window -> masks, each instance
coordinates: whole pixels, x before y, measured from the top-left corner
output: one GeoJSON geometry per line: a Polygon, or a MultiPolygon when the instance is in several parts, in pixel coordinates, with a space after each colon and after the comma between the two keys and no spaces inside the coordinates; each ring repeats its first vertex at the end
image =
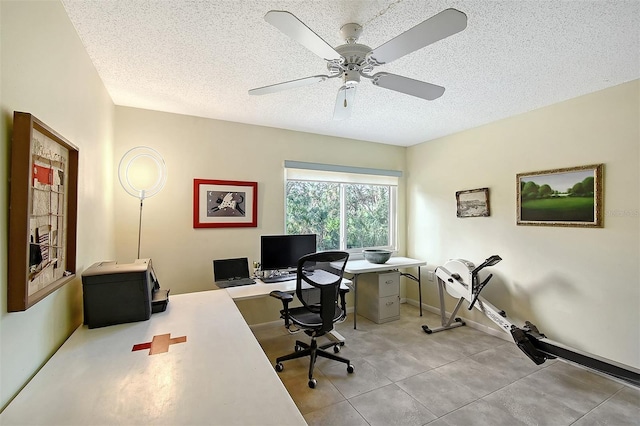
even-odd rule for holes
{"type": "Polygon", "coordinates": [[[318,250],[344,250],[352,252],[359,252],[365,248],[379,248],[396,249],[397,208],[397,181],[402,172],[372,169],[367,169],[285,161],[286,175],[285,198],[285,234],[300,234],[313,233],[317,235],[318,250]]]}

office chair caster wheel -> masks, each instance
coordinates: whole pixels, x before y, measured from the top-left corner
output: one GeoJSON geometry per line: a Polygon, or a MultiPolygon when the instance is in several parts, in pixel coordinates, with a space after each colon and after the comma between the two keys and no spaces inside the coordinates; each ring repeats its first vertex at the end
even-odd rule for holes
{"type": "Polygon", "coordinates": [[[298,345],[295,345],[294,347],[294,351],[297,352],[301,351],[302,349],[302,347],[298,345]]]}
{"type": "Polygon", "coordinates": [[[276,363],[275,366],[275,370],[278,372],[282,372],[284,368],[283,364],[281,363],[276,363]]]}
{"type": "Polygon", "coordinates": [[[423,325],[422,327],[423,331],[427,334],[432,334],[432,330],[430,330],[430,329],[427,325],[423,325]]]}
{"type": "Polygon", "coordinates": [[[352,373],[354,372],[354,366],[351,364],[349,364],[347,368],[347,372],[351,374],[352,373]]]}
{"type": "Polygon", "coordinates": [[[339,343],[340,346],[344,346],[345,344],[345,342],[343,341],[339,343]]]}
{"type": "Polygon", "coordinates": [[[316,379],[310,379],[308,383],[308,386],[313,389],[315,388],[317,383],[316,379]]]}
{"type": "Polygon", "coordinates": [[[340,352],[340,348],[339,345],[335,345],[333,348],[334,353],[338,353],[340,352]]]}

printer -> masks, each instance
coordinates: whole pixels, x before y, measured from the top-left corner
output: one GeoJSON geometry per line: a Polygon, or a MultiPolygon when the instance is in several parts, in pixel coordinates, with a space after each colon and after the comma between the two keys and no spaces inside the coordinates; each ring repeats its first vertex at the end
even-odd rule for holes
{"type": "Polygon", "coordinates": [[[152,313],[161,312],[165,310],[168,303],[169,290],[161,290],[150,259],[137,259],[132,263],[120,264],[115,261],[106,261],[95,263],[82,273],[84,323],[90,328],[94,328],[130,322],[149,320],[152,313]]]}

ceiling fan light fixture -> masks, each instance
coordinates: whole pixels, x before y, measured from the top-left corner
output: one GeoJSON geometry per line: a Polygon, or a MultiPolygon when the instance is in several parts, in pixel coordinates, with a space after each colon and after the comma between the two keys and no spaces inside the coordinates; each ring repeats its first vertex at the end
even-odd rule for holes
{"type": "Polygon", "coordinates": [[[360,77],[361,75],[359,71],[360,70],[346,70],[348,71],[344,71],[343,78],[343,79],[345,86],[353,86],[357,85],[360,81],[360,77]]]}

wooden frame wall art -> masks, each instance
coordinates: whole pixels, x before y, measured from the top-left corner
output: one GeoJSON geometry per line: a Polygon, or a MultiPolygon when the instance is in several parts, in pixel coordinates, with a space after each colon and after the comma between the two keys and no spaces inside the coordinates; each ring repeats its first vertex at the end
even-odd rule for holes
{"type": "Polygon", "coordinates": [[[480,189],[466,190],[456,192],[457,213],[457,217],[486,217],[490,216],[489,189],[487,188],[478,188],[480,189]]]}
{"type": "Polygon", "coordinates": [[[257,182],[251,182],[219,180],[194,179],[193,196],[194,203],[193,212],[193,228],[253,227],[257,227],[257,182]]]}
{"type": "Polygon", "coordinates": [[[581,227],[603,227],[603,164],[598,164],[517,174],[516,178],[517,198],[517,225],[548,226],[581,227]]]}
{"type": "Polygon", "coordinates": [[[24,311],[75,277],[76,263],[76,243],[78,167],[79,151],[75,146],[31,114],[22,112],[14,112],[11,154],[11,171],[9,217],[8,292],[7,308],[9,312],[24,311]]]}

